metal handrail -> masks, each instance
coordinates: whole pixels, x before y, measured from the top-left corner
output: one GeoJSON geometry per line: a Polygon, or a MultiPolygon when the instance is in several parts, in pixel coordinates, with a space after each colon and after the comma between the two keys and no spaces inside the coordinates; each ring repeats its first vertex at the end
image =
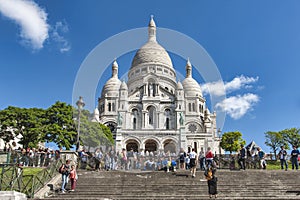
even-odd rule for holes
{"type": "Polygon", "coordinates": [[[34,194],[40,189],[44,186],[45,186],[48,181],[58,173],[57,171],[59,167],[65,161],[62,159],[58,159],[57,161],[50,164],[49,166],[38,173],[34,175],[23,175],[23,168],[16,164],[0,164],[0,165],[2,169],[0,180],[0,190],[3,191],[7,191],[7,190],[11,191],[13,190],[24,193],[30,198],[34,198],[34,194]]]}

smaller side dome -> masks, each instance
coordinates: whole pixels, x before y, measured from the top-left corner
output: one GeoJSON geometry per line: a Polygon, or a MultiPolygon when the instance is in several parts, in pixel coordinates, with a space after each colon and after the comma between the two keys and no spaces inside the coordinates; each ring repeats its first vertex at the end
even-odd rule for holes
{"type": "Polygon", "coordinates": [[[112,76],[106,83],[102,89],[102,94],[101,96],[103,97],[108,94],[110,95],[108,96],[117,96],[120,88],[121,82],[118,78],[118,64],[116,60],[117,59],[115,59],[112,65],[112,76]]]}
{"type": "Polygon", "coordinates": [[[192,78],[192,66],[190,61],[188,58],[186,65],[186,78],[184,79],[182,83],[186,96],[201,96],[202,98],[202,91],[200,86],[196,80],[192,78]]]}
{"type": "Polygon", "coordinates": [[[179,83],[178,81],[177,86],[177,90],[183,90],[183,87],[180,81],[179,83]]]}
{"type": "Polygon", "coordinates": [[[127,85],[124,80],[121,84],[120,89],[123,90],[128,90],[128,89],[127,85]]]}
{"type": "Polygon", "coordinates": [[[191,77],[184,79],[184,81],[182,82],[185,94],[188,96],[200,96],[198,97],[202,96],[202,91],[200,86],[196,80],[191,77]]]}

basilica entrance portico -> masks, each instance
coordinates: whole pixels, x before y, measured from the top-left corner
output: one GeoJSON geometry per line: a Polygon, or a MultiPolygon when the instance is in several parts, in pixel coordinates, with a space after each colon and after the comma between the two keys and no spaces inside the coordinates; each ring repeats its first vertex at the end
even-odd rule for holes
{"type": "Polygon", "coordinates": [[[166,139],[168,140],[165,140],[163,144],[164,150],[165,153],[169,152],[172,153],[176,153],[176,142],[171,139],[166,139]]]}
{"type": "Polygon", "coordinates": [[[134,152],[138,152],[139,148],[139,144],[138,141],[134,140],[135,139],[131,139],[127,141],[126,144],[126,150],[129,151],[130,151],[132,148],[134,152]]]}
{"type": "Polygon", "coordinates": [[[149,140],[145,141],[145,153],[146,151],[150,152],[154,152],[158,150],[158,145],[156,141],[152,139],[147,139],[149,140]]]}

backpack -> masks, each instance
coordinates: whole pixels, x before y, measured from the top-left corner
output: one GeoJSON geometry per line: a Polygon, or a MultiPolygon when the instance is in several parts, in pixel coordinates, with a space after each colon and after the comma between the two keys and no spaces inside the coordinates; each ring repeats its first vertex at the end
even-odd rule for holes
{"type": "Polygon", "coordinates": [[[211,169],[209,169],[204,172],[204,173],[206,180],[211,180],[213,177],[213,173],[211,169]]]}
{"type": "Polygon", "coordinates": [[[62,168],[64,168],[64,164],[63,164],[59,167],[58,171],[61,175],[65,170],[62,168]]]}
{"type": "Polygon", "coordinates": [[[184,160],[185,157],[184,154],[181,154],[180,157],[180,161],[183,162],[184,162],[185,158],[184,160]]]}

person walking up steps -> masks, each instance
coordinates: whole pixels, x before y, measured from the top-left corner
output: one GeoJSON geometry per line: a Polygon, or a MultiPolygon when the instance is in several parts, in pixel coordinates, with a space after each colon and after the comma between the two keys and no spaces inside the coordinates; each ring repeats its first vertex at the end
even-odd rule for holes
{"type": "Polygon", "coordinates": [[[70,174],[69,176],[71,184],[71,190],[69,191],[75,191],[76,186],[76,182],[78,178],[77,173],[75,167],[75,165],[72,165],[71,168],[70,174]]]}
{"type": "Polygon", "coordinates": [[[59,173],[63,174],[62,175],[62,182],[61,189],[62,193],[65,193],[66,191],[66,187],[68,182],[68,178],[70,171],[70,160],[68,160],[67,159],[66,164],[62,164],[62,165],[59,169],[59,173]]]}
{"type": "Polygon", "coordinates": [[[217,197],[217,193],[218,195],[217,188],[217,182],[218,180],[216,176],[215,175],[216,170],[214,169],[212,168],[214,167],[210,167],[208,168],[207,168],[204,174],[207,181],[208,187],[209,198],[212,198],[214,196],[216,199],[217,197]]]}
{"type": "Polygon", "coordinates": [[[194,149],[195,148],[193,148],[191,153],[189,154],[190,160],[190,164],[191,174],[192,178],[195,178],[196,176],[196,165],[197,167],[196,161],[197,155],[194,149]]]}

